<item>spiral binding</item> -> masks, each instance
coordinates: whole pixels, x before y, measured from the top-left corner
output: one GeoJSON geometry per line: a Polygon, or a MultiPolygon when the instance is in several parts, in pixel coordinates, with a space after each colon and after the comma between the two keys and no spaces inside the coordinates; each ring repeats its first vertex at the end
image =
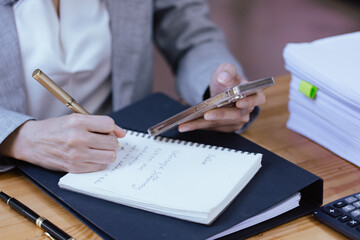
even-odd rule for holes
{"type": "Polygon", "coordinates": [[[188,145],[192,147],[202,148],[207,149],[212,149],[216,150],[232,152],[250,155],[256,155],[259,153],[255,153],[244,151],[234,149],[223,147],[211,145],[200,143],[182,140],[160,136],[151,137],[149,134],[132,130],[126,129],[125,128],[126,133],[131,135],[135,135],[136,137],[140,137],[149,139],[151,138],[158,141],[163,142],[168,142],[176,144],[184,145],[184,146],[188,145]]]}

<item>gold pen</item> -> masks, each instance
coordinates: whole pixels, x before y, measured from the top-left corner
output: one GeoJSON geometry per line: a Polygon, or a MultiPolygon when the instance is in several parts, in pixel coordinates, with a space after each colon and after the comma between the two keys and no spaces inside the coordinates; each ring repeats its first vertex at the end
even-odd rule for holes
{"type": "Polygon", "coordinates": [[[57,98],[66,106],[72,110],[76,113],[80,113],[89,115],[89,113],[82,107],[67,93],[54,82],[44,73],[39,69],[37,69],[33,72],[32,76],[51,93],[57,98]]]}
{"type": "MultiPolygon", "coordinates": [[[[32,76],[51,93],[57,98],[66,106],[72,110],[76,113],[87,114],[85,115],[90,115],[90,113],[88,112],[82,107],[67,93],[53,81],[44,73],[39,69],[37,69],[33,72],[32,76]]],[[[124,148],[123,147],[119,142],[119,146],[122,150],[124,148]]]]}

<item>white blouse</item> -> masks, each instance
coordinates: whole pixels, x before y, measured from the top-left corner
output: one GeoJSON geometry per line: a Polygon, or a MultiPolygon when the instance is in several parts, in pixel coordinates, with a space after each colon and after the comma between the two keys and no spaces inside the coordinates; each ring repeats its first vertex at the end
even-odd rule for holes
{"type": "Polygon", "coordinates": [[[14,12],[20,47],[24,73],[27,96],[27,113],[32,116],[41,119],[69,114],[71,110],[67,108],[32,77],[33,71],[38,68],[44,72],[88,111],[93,114],[102,114],[110,111],[111,105],[103,108],[104,103],[107,103],[111,93],[110,73],[111,69],[111,36],[108,13],[105,4],[102,0],[61,0],[59,17],[51,0],[20,0],[14,7],[14,12]]]}

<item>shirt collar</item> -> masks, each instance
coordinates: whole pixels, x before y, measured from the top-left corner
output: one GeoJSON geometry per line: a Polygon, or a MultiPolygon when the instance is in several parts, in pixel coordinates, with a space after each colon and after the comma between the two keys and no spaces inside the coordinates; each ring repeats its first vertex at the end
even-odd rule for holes
{"type": "Polygon", "coordinates": [[[1,3],[4,5],[9,6],[13,6],[17,2],[20,0],[0,0],[0,4],[1,3]]]}

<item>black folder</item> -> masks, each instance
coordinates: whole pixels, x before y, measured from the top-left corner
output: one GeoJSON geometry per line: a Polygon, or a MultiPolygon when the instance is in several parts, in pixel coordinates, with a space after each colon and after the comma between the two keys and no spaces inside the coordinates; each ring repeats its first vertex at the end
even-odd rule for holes
{"type": "MultiPolygon", "coordinates": [[[[236,134],[205,131],[197,131],[179,134],[176,130],[172,130],[163,135],[173,138],[236,149],[249,152],[258,152],[263,154],[262,167],[256,175],[231,204],[213,224],[209,226],[190,222],[152,213],[61,189],[58,186],[58,181],[65,173],[52,171],[21,162],[18,163],[18,168],[31,180],[54,199],[82,221],[104,239],[197,239],[205,239],[253,216],[296,193],[300,191],[302,196],[300,206],[286,213],[272,219],[224,237],[223,239],[243,239],[251,236],[309,213],[321,205],[323,196],[323,180],[315,175],[295,165],[250,141],[236,134]]],[[[187,108],[164,94],[154,94],[142,100],[111,115],[119,126],[128,129],[144,132],[151,126],[187,108]]]]}

